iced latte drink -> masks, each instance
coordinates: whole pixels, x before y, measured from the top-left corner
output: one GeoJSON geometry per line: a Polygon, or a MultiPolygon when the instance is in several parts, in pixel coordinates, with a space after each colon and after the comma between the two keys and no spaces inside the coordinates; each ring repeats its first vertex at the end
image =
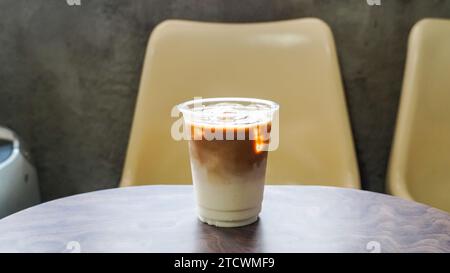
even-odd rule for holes
{"type": "Polygon", "coordinates": [[[260,212],[263,195],[268,150],[274,113],[278,110],[278,104],[269,101],[253,99],[233,98],[215,98],[189,101],[178,106],[184,117],[185,130],[188,134],[191,169],[200,220],[208,224],[223,227],[236,227],[250,224],[256,221],[260,212]]]}

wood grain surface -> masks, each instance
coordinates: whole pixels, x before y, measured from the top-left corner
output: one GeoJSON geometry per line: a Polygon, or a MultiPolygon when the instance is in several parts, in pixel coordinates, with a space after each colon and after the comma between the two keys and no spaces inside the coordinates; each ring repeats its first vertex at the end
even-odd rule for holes
{"type": "Polygon", "coordinates": [[[356,190],[324,187],[290,186],[266,186],[262,213],[258,222],[249,226],[238,228],[217,228],[201,223],[196,217],[192,186],[143,186],[100,191],[63,198],[34,207],[0,220],[0,252],[7,252],[366,252],[450,252],[450,216],[445,212],[420,204],[381,194],[356,190]]]}

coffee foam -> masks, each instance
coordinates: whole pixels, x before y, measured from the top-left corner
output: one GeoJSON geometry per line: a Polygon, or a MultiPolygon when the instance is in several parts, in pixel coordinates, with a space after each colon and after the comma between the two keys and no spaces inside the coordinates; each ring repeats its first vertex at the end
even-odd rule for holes
{"type": "Polygon", "coordinates": [[[272,110],[270,106],[256,103],[254,104],[245,105],[237,103],[227,103],[219,103],[207,105],[196,105],[193,109],[192,107],[190,114],[185,118],[188,124],[200,127],[226,128],[244,128],[269,123],[272,118],[272,110]]]}

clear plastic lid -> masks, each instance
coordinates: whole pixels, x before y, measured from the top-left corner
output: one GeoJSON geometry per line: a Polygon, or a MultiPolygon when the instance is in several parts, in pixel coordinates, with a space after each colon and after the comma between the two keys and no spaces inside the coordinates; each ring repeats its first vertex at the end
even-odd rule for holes
{"type": "Polygon", "coordinates": [[[267,123],[271,121],[275,112],[279,109],[279,105],[277,103],[267,100],[248,98],[226,98],[217,98],[195,99],[181,104],[176,107],[183,113],[184,119],[186,123],[194,124],[200,126],[237,127],[245,127],[251,125],[263,123],[267,123]]]}

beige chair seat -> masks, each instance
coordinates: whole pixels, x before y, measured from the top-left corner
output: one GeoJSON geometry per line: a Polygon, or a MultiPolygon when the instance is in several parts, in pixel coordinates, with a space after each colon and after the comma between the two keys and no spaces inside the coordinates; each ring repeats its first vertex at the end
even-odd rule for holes
{"type": "Polygon", "coordinates": [[[395,195],[427,204],[450,212],[450,20],[426,19],[416,24],[410,34],[408,54],[397,126],[390,162],[388,177],[389,191],[395,195]]]}
{"type": "Polygon", "coordinates": [[[280,144],[278,150],[269,154],[267,180],[268,184],[312,184],[359,188],[360,184],[355,154],[333,37],[329,27],[319,19],[301,19],[288,21],[265,23],[235,24],[204,23],[172,20],[161,23],[153,32],[148,46],[121,186],[152,184],[183,184],[191,182],[187,143],[183,141],[177,142],[171,138],[171,126],[176,119],[169,114],[175,105],[195,97],[253,97],[272,100],[280,104],[280,144]]]}

